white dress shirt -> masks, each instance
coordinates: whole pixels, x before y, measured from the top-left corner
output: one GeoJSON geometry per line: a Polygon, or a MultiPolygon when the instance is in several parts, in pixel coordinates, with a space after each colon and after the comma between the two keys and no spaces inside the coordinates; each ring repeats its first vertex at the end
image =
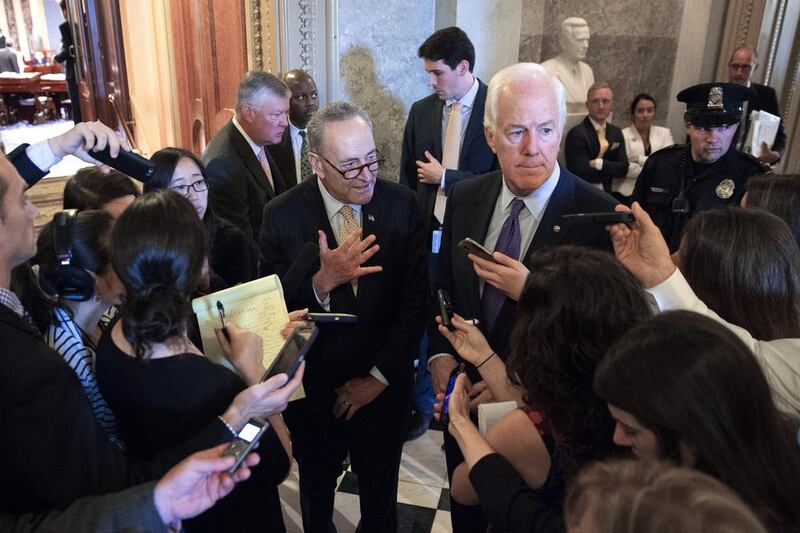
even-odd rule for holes
{"type": "Polygon", "coordinates": [[[302,145],[302,138],[301,131],[305,132],[307,130],[298,128],[289,121],[289,133],[292,145],[295,165],[296,177],[296,183],[302,183],[301,155],[302,145]]]}

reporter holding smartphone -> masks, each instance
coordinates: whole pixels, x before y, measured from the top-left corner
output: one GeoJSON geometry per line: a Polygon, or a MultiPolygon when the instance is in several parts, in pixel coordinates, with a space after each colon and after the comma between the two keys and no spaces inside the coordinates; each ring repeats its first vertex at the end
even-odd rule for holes
{"type": "MultiPolygon", "coordinates": [[[[286,405],[273,409],[260,398],[259,390],[287,379],[280,375],[265,383],[246,388],[245,382],[233,372],[206,359],[185,333],[190,312],[189,299],[198,281],[206,251],[205,230],[191,203],[176,192],[161,189],[140,197],[118,219],[111,236],[112,263],[127,291],[118,317],[112,322],[97,347],[97,373],[100,386],[115,414],[132,458],[144,460],[184,440],[221,415],[222,421],[238,432],[250,418],[272,416],[286,405]]],[[[186,524],[187,531],[243,530],[256,524],[268,531],[283,531],[284,525],[276,486],[288,475],[291,454],[288,435],[281,416],[268,417],[272,430],[262,438],[259,450],[265,460],[262,467],[255,469],[253,479],[220,505],[186,524]]],[[[260,359],[263,352],[261,338],[231,325],[228,329],[231,344],[226,347],[248,360],[260,359]]],[[[299,370],[293,383],[299,383],[303,373],[299,370]]]]}

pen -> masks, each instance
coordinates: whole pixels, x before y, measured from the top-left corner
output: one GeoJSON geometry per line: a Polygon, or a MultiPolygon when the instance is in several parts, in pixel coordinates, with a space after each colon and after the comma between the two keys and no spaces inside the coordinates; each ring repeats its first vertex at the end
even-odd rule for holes
{"type": "Polygon", "coordinates": [[[220,317],[221,325],[221,329],[227,340],[230,341],[230,338],[226,327],[225,318],[225,310],[223,305],[221,301],[217,300],[216,305],[220,317]]]}

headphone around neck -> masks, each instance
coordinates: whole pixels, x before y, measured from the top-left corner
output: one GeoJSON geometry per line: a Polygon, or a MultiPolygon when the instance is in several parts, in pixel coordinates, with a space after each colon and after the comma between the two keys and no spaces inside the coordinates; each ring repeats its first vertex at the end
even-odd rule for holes
{"type": "Polygon", "coordinates": [[[42,277],[49,291],[64,299],[79,302],[87,301],[94,296],[95,286],[95,280],[87,270],[72,265],[72,247],[78,212],[75,208],[56,212],[51,224],[57,267],[51,274],[42,277]]]}

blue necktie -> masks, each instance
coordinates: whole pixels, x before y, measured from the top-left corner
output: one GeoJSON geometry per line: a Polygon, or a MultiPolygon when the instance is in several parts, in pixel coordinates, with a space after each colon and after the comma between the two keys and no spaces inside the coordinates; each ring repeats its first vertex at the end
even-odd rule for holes
{"type": "MultiPolygon", "coordinates": [[[[514,259],[518,259],[520,254],[521,240],[521,232],[518,217],[525,204],[520,198],[514,198],[511,204],[511,211],[503,225],[494,250],[502,253],[514,259]]],[[[487,282],[483,288],[482,301],[482,308],[487,327],[487,332],[491,330],[507,298],[504,294],[487,282]]]]}

